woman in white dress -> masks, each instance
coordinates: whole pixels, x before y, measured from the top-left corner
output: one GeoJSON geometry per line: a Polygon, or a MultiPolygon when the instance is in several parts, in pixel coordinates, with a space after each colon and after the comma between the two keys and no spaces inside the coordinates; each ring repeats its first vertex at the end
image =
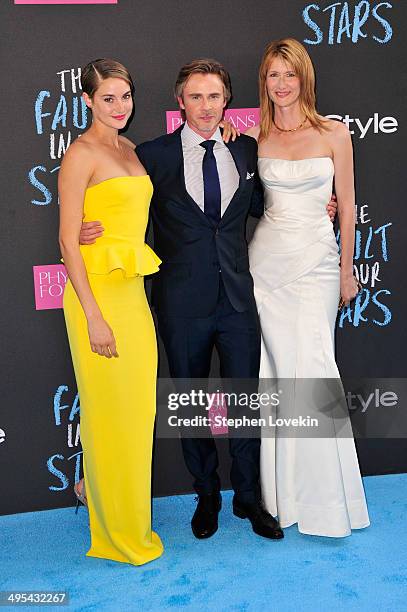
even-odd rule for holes
{"type": "MultiPolygon", "coordinates": [[[[349,131],[343,123],[328,120],[317,114],[315,106],[315,77],[312,63],[306,49],[295,39],[284,39],[270,44],[266,49],[259,72],[261,123],[247,132],[259,142],[259,172],[265,194],[265,212],[258,224],[249,248],[250,263],[262,331],[261,379],[339,379],[334,352],[334,331],[339,299],[347,303],[356,296],[358,289],[353,273],[353,261],[355,222],[354,212],[355,206],[352,145],[349,131]],[[326,203],[330,199],[334,175],[340,228],[341,252],[339,256],[333,228],[326,211],[326,203]]],[[[261,481],[264,506],[273,515],[278,515],[282,528],[297,523],[300,533],[324,536],[339,537],[350,535],[352,529],[369,526],[369,517],[353,437],[348,435],[313,438],[280,436],[275,438],[263,436],[261,448],[261,481]]],[[[294,403],[298,405],[302,399],[297,396],[294,403]]]]}

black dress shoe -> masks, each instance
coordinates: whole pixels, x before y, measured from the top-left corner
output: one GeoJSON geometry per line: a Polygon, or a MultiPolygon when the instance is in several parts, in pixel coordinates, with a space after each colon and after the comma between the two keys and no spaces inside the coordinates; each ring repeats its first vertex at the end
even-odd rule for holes
{"type": "Polygon", "coordinates": [[[257,502],[248,504],[244,504],[234,499],[233,502],[233,512],[235,516],[243,519],[248,518],[252,525],[253,531],[260,536],[271,539],[280,539],[284,538],[284,534],[277,520],[265,510],[261,502],[257,502]]]}
{"type": "Polygon", "coordinates": [[[196,510],[191,521],[191,525],[194,536],[199,539],[203,539],[211,537],[218,530],[218,514],[221,508],[221,496],[218,492],[211,494],[202,494],[197,496],[198,504],[196,510]]]}

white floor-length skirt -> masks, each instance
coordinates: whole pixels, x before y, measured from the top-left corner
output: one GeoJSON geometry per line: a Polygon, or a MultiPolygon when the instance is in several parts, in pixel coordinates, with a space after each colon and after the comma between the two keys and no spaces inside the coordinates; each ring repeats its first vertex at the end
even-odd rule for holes
{"type": "MultiPolygon", "coordinates": [[[[313,188],[307,182],[307,197],[301,193],[301,209],[297,208],[299,194],[292,189],[297,174],[305,170],[299,166],[289,167],[287,187],[281,177],[288,169],[275,163],[271,171],[269,162],[266,167],[259,163],[260,173],[266,189],[266,205],[269,209],[264,218],[260,221],[249,249],[251,270],[253,276],[262,334],[260,379],[339,379],[339,372],[335,360],[334,333],[339,297],[339,259],[337,245],[325,211],[326,204],[329,200],[330,186],[321,194],[321,177],[317,176],[319,183],[313,188]],[[281,224],[277,213],[282,209],[286,218],[291,206],[297,206],[292,217],[303,224],[294,241],[290,241],[289,229],[281,224]],[[304,232],[308,218],[302,219],[301,215],[307,215],[315,200],[319,203],[322,215],[320,224],[313,223],[313,231],[304,232]]],[[[350,535],[351,530],[369,526],[369,520],[364,491],[348,413],[344,416],[343,411],[339,428],[333,421],[327,437],[279,436],[278,429],[273,438],[269,430],[262,435],[261,452],[261,485],[264,504],[271,514],[278,517],[283,528],[297,523],[299,531],[305,534],[338,537],[350,535]],[[341,431],[335,435],[335,426],[341,431]]],[[[327,164],[316,162],[330,158],[316,158],[310,169],[324,172],[327,164]]],[[[295,396],[292,403],[301,409],[301,397],[295,396]]],[[[287,160],[268,160],[278,162],[287,160]]]]}

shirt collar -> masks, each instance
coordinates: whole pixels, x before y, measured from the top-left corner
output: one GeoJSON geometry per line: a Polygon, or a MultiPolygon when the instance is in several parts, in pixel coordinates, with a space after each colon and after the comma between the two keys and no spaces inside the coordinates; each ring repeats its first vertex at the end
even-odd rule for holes
{"type": "MultiPolygon", "coordinates": [[[[203,138],[193,130],[189,126],[187,121],[186,121],[182,130],[181,135],[182,142],[184,146],[189,147],[194,147],[207,140],[203,138]]],[[[224,144],[221,133],[219,127],[211,137],[211,141],[212,139],[221,144],[224,144]]]]}

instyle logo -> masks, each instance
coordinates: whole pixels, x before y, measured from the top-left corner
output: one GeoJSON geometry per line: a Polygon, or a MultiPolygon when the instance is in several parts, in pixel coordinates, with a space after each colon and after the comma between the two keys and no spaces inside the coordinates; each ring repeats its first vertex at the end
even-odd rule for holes
{"type": "Polygon", "coordinates": [[[68,277],[65,266],[61,264],[54,264],[52,265],[34,266],[33,269],[36,310],[63,308],[63,302],[62,304],[64,290],[68,277]]]}
{"type": "Polygon", "coordinates": [[[376,408],[385,407],[383,408],[397,406],[398,402],[398,395],[392,391],[383,391],[376,387],[371,393],[367,395],[357,394],[349,392],[346,393],[346,398],[349,410],[360,410],[364,414],[370,406],[376,408]]]}
{"type": "Polygon", "coordinates": [[[58,5],[87,4],[117,4],[119,0],[14,0],[14,5],[58,5]]]}
{"type": "Polygon", "coordinates": [[[6,438],[6,434],[4,430],[0,428],[0,444],[4,443],[6,438]]]}
{"type": "Polygon", "coordinates": [[[352,135],[357,135],[360,139],[364,139],[369,134],[380,134],[378,133],[390,134],[398,131],[398,123],[397,119],[391,116],[380,117],[380,113],[376,112],[368,118],[353,118],[348,114],[343,116],[334,114],[327,115],[328,118],[342,121],[348,128],[352,135]]]}
{"type": "MultiPolygon", "coordinates": [[[[240,109],[227,109],[225,112],[225,119],[229,120],[236,128],[243,132],[259,123],[259,108],[242,108],[240,109]]],[[[166,118],[167,134],[171,133],[177,129],[183,122],[180,111],[166,111],[166,118]]]]}

